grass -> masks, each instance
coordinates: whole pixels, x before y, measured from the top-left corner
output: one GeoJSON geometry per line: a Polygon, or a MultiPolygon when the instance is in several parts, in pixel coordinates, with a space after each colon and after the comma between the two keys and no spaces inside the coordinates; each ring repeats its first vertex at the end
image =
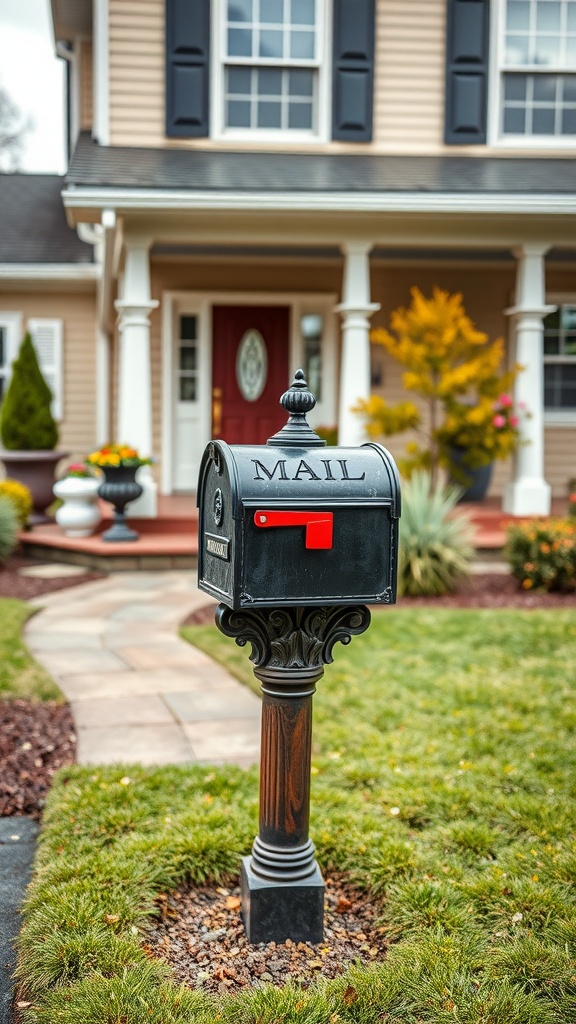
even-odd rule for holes
{"type": "MultiPolygon", "coordinates": [[[[237,872],[239,854],[248,850],[257,826],[257,772],[199,767],[64,769],[50,795],[34,881],[28,895],[20,947],[20,973],[30,1002],[25,1020],[45,1024],[369,1024],[562,1024],[576,1020],[576,848],[574,799],[576,787],[575,619],[572,612],[401,610],[378,612],[368,633],[336,652],[315,697],[312,805],[312,834],[323,870],[345,870],[371,892],[391,944],[385,960],[369,967],[355,966],[337,981],[313,984],[309,989],[260,987],[238,997],[219,1000],[175,985],[166,969],[147,955],[142,939],[155,895],[185,881],[224,880],[237,872]]],[[[209,626],[191,632],[205,650],[220,653],[241,678],[246,676],[247,656],[209,626]]]]}
{"type": "Polygon", "coordinates": [[[62,694],[45,670],[32,658],[22,640],[22,628],[34,610],[24,602],[14,599],[0,598],[0,700],[19,698],[29,700],[62,700],[62,694]]]}

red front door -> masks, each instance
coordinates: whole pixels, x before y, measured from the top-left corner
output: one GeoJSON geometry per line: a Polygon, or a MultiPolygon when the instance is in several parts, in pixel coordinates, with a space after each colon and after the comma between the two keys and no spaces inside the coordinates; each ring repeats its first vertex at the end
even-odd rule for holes
{"type": "Polygon", "coordinates": [[[289,321],[290,311],[287,307],[237,306],[222,306],[213,308],[212,425],[213,437],[222,439],[231,444],[262,444],[286,422],[286,414],[279,404],[280,395],[289,387],[288,370],[289,321]]]}

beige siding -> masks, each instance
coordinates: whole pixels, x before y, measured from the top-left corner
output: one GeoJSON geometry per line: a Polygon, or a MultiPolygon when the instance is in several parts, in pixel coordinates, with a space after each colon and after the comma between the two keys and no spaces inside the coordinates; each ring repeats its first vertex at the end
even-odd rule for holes
{"type": "Polygon", "coordinates": [[[164,0],[110,0],[109,10],[110,40],[109,64],[110,74],[110,141],[112,145],[161,146],[167,143],[164,131],[164,0]]]}
{"type": "Polygon", "coordinates": [[[93,121],[93,54],[91,41],[85,40],[80,43],[80,95],[79,112],[80,130],[91,129],[93,121]]]}
{"type": "Polygon", "coordinates": [[[377,0],[375,93],[374,98],[374,149],[394,151],[414,151],[438,148],[443,139],[444,74],[445,0],[377,0]]]}
{"type": "Polygon", "coordinates": [[[96,436],[96,359],[95,302],[93,294],[79,293],[73,294],[55,291],[34,293],[1,291],[0,296],[0,310],[22,313],[24,331],[29,317],[60,318],[63,322],[63,419],[60,424],[60,448],[70,451],[72,458],[83,457],[94,447],[96,436]]]}
{"type": "MultiPolygon", "coordinates": [[[[374,138],[371,144],[328,143],[324,144],[266,144],[266,149],[327,150],[334,152],[413,153],[427,154],[454,153],[454,147],[444,145],[444,81],[446,0],[376,0],[376,65],[374,103],[374,138]]],[[[164,0],[109,0],[110,20],[110,141],[112,145],[151,147],[262,149],[262,142],[214,141],[210,139],[168,139],[165,134],[165,53],[164,0]]],[[[480,147],[458,147],[458,155],[477,154],[480,147]]],[[[531,152],[523,150],[518,155],[545,155],[540,145],[531,152]]],[[[483,147],[484,152],[503,152],[483,147]]],[[[557,151],[548,151],[548,155],[558,156],[557,151]]]]}

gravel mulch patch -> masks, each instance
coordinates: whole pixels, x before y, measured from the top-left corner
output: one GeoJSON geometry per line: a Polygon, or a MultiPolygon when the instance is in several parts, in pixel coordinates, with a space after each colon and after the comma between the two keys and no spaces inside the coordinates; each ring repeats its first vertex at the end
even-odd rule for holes
{"type": "Polygon", "coordinates": [[[55,772],[61,767],[72,764],[75,760],[76,738],[72,716],[68,705],[51,702],[35,703],[18,700],[0,701],[0,817],[17,814],[39,819],[55,772]]]}
{"type": "Polygon", "coordinates": [[[72,576],[67,576],[46,578],[30,577],[21,575],[20,570],[44,563],[19,555],[12,555],[0,568],[0,597],[18,598],[25,601],[83,583],[103,578],[105,574],[98,572],[88,571],[72,576]]]}
{"type": "Polygon", "coordinates": [[[353,961],[374,962],[385,956],[386,944],[384,930],[376,925],[377,911],[366,894],[355,888],[340,875],[326,879],[324,941],[318,944],[287,942],[250,945],[247,940],[240,914],[240,888],[187,887],[157,898],[159,917],[147,934],[145,948],[149,954],[169,964],[179,981],[191,987],[211,992],[232,994],[258,982],[269,982],[281,987],[290,979],[306,987],[318,976],[334,979],[353,961]]]}

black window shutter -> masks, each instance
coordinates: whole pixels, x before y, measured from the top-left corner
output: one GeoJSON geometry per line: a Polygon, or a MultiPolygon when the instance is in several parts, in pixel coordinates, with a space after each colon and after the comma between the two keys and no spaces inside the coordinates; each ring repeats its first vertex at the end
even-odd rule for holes
{"type": "Polygon", "coordinates": [[[450,144],[481,144],[486,142],[489,44],[489,0],[448,0],[447,15],[445,119],[445,143],[450,144]]]}
{"type": "Polygon", "coordinates": [[[206,137],[209,133],[210,21],[210,0],[166,0],[166,134],[170,137],[206,137]]]}
{"type": "Polygon", "coordinates": [[[374,68],[375,0],[334,0],[332,139],[354,142],[366,142],[372,139],[374,68]]]}

